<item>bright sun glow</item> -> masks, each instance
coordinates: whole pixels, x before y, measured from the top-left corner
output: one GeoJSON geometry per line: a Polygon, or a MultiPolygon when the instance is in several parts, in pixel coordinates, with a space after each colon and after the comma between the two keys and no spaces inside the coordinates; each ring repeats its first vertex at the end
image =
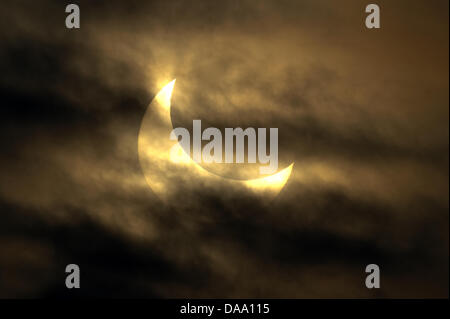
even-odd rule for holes
{"type": "Polygon", "coordinates": [[[269,189],[281,189],[285,184],[289,178],[291,174],[292,170],[294,164],[292,163],[291,165],[279,172],[273,175],[257,179],[249,180],[244,182],[246,186],[252,189],[258,190],[269,189]]]}
{"type": "Polygon", "coordinates": [[[166,109],[170,109],[171,103],[171,98],[176,79],[175,79],[169,83],[159,92],[155,98],[158,103],[166,109]]]}

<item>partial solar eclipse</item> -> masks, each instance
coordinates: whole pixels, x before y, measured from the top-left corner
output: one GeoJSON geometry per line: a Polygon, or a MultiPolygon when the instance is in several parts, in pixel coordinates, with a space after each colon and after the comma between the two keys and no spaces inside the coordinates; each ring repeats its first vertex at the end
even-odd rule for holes
{"type": "Polygon", "coordinates": [[[290,177],[294,163],[274,174],[256,179],[242,180],[236,180],[222,177],[208,171],[192,159],[178,143],[169,138],[173,127],[170,113],[171,105],[171,98],[175,83],[175,79],[162,88],[150,104],[143,118],[138,139],[138,147],[139,159],[146,181],[156,195],[163,200],[172,200],[174,195],[185,195],[191,190],[194,184],[197,190],[200,187],[240,193],[246,190],[252,192],[265,200],[275,198],[283,188],[290,177]],[[174,155],[173,148],[175,143],[178,150],[174,155]]]}

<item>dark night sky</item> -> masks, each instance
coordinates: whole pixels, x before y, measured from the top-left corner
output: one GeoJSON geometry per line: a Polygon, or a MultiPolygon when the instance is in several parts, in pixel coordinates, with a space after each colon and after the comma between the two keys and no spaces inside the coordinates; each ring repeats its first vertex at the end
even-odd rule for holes
{"type": "Polygon", "coordinates": [[[5,1],[0,12],[0,134],[2,154],[0,162],[0,297],[69,297],[73,295],[99,297],[269,297],[304,298],[345,297],[448,297],[449,235],[449,126],[448,1],[377,1],[381,8],[381,30],[367,30],[364,26],[366,1],[160,1],[77,1],[81,9],[81,30],[66,30],[64,1],[5,1]],[[138,162],[137,139],[142,117],[159,88],[177,77],[172,113],[174,122],[182,126],[197,118],[216,126],[248,126],[279,127],[280,168],[295,161],[294,172],[279,197],[267,207],[246,194],[232,199],[225,188],[220,194],[207,189],[178,198],[184,205],[166,204],[151,192],[138,162]],[[71,262],[81,266],[82,290],[68,291],[64,285],[64,267],[71,262]],[[366,264],[378,263],[382,274],[380,290],[369,290],[364,286],[366,264]]]}

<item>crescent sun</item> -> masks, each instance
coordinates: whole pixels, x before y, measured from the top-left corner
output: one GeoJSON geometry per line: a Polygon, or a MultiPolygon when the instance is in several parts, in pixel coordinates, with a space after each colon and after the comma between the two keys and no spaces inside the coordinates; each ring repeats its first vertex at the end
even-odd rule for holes
{"type": "Polygon", "coordinates": [[[265,199],[274,199],[283,188],[291,175],[294,163],[272,175],[250,180],[235,180],[216,175],[206,170],[188,155],[177,142],[169,139],[169,135],[173,128],[170,112],[171,104],[171,98],[175,83],[175,79],[161,89],[149,105],[143,118],[138,138],[138,151],[140,164],[148,185],[160,199],[169,199],[176,193],[184,193],[190,189],[193,184],[196,186],[229,190],[235,192],[249,191],[265,199]],[[170,150],[176,143],[178,150],[176,158],[170,155],[170,150]]]}

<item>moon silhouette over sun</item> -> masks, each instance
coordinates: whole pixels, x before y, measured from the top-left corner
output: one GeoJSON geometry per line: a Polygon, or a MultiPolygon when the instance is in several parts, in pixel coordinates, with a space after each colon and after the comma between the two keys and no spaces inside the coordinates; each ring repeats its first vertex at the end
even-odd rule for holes
{"type": "Polygon", "coordinates": [[[216,189],[222,192],[234,192],[238,194],[246,191],[250,192],[265,200],[275,198],[283,188],[290,177],[294,163],[272,175],[255,179],[243,180],[236,180],[222,177],[208,171],[192,159],[176,141],[170,140],[169,136],[173,128],[170,110],[172,93],[174,88],[175,79],[162,88],[149,105],[143,118],[138,138],[138,151],[140,164],[148,185],[159,198],[165,200],[170,200],[174,195],[179,194],[185,195],[194,189],[216,189]],[[177,150],[175,156],[171,149],[176,145],[177,150]]]}

